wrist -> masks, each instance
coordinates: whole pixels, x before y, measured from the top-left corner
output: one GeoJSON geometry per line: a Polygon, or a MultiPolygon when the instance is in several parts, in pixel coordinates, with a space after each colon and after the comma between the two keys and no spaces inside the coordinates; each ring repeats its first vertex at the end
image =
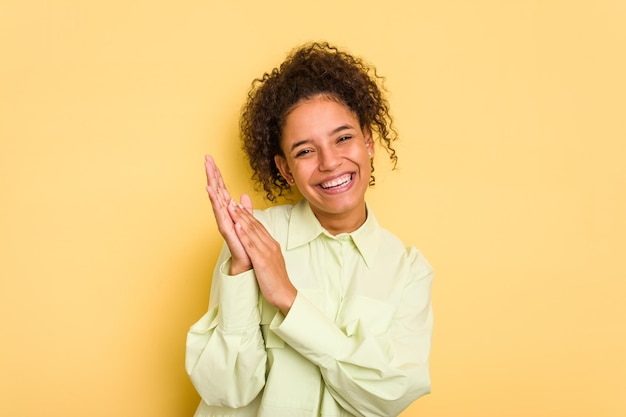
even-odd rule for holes
{"type": "Polygon", "coordinates": [[[230,263],[229,270],[229,275],[234,276],[234,275],[238,275],[244,272],[248,271],[252,269],[252,265],[250,264],[251,263],[238,261],[232,258],[230,263]]]}
{"type": "Polygon", "coordinates": [[[297,290],[292,286],[280,299],[275,302],[275,305],[286,317],[289,312],[295,300],[297,294],[297,290]]]}

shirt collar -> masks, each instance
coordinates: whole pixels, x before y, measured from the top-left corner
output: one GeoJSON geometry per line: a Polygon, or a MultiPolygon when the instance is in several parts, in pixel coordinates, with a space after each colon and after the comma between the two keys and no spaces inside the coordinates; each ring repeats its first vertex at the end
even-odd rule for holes
{"type": "MultiPolygon", "coordinates": [[[[306,199],[303,199],[293,207],[289,223],[289,228],[286,248],[290,250],[299,246],[309,243],[323,234],[332,239],[338,238],[333,236],[324,229],[319,222],[312,211],[306,199]]],[[[369,268],[371,268],[377,254],[380,240],[379,235],[380,227],[372,211],[366,204],[367,214],[366,221],[356,230],[350,233],[339,235],[340,236],[349,235],[369,268]]]]}

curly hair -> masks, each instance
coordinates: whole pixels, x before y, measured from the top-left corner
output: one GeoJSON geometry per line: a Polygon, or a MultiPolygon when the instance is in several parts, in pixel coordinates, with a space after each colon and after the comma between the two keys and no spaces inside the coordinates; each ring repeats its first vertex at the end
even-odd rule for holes
{"type": "MultiPolygon", "coordinates": [[[[274,155],[283,155],[280,143],[282,129],[289,112],[302,100],[309,99],[321,94],[339,100],[355,113],[362,129],[368,129],[377,136],[380,143],[386,150],[395,169],[397,162],[397,154],[391,143],[397,139],[397,133],[393,125],[388,102],[384,95],[383,78],[377,74],[375,68],[361,60],[325,42],[320,44],[316,42],[307,44],[293,50],[279,67],[253,81],[241,114],[240,123],[242,146],[253,171],[252,180],[265,191],[267,200],[272,201],[290,191],[290,185],[280,174],[274,162],[274,155]]],[[[372,175],[370,185],[374,185],[375,179],[372,175]]]]}

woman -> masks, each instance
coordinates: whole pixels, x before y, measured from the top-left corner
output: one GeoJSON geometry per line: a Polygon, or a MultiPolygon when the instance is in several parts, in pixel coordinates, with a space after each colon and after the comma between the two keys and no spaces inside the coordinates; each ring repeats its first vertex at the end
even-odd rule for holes
{"type": "Polygon", "coordinates": [[[405,246],[393,235],[380,227],[365,201],[365,193],[372,180],[375,136],[395,164],[397,158],[390,142],[395,139],[387,104],[374,69],[348,54],[329,45],[312,43],[295,50],[283,64],[254,83],[241,118],[243,143],[256,180],[271,201],[295,187],[303,197],[296,205],[281,205],[253,212],[250,198],[244,194],[238,203],[231,198],[213,158],[206,156],[207,189],[218,228],[225,241],[213,278],[208,312],[188,331],[186,369],[202,399],[195,416],[395,416],[430,389],[428,360],[432,333],[432,314],[430,296],[433,270],[417,249],[405,246]]]}

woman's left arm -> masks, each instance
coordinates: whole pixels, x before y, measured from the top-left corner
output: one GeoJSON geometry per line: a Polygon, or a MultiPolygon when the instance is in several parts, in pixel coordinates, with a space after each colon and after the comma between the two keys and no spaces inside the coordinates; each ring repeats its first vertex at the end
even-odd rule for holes
{"type": "Polygon", "coordinates": [[[357,320],[344,327],[340,328],[303,295],[297,292],[289,279],[280,247],[259,221],[241,207],[235,205],[229,207],[237,235],[252,262],[260,289],[267,300],[281,311],[270,325],[271,330],[306,358],[319,367],[327,387],[338,403],[351,414],[387,417],[397,415],[417,398],[430,392],[429,363],[432,329],[431,287],[433,275],[432,268],[421,254],[413,248],[407,253],[408,274],[388,332],[382,336],[368,328],[367,324],[357,320]]]}
{"type": "Polygon", "coordinates": [[[267,301],[279,309],[283,314],[287,315],[298,292],[291,282],[288,275],[280,245],[271,235],[263,224],[241,205],[234,204],[227,207],[234,222],[234,228],[238,238],[251,261],[260,290],[267,301]]]}
{"type": "Polygon", "coordinates": [[[410,251],[410,275],[403,290],[400,302],[391,321],[390,329],[385,335],[374,334],[363,321],[356,320],[341,329],[302,295],[298,294],[287,317],[277,315],[270,329],[301,354],[319,367],[327,387],[337,402],[350,413],[360,416],[396,416],[417,398],[430,392],[429,361],[433,320],[431,302],[431,292],[433,272],[429,264],[416,249],[410,251]]]}

